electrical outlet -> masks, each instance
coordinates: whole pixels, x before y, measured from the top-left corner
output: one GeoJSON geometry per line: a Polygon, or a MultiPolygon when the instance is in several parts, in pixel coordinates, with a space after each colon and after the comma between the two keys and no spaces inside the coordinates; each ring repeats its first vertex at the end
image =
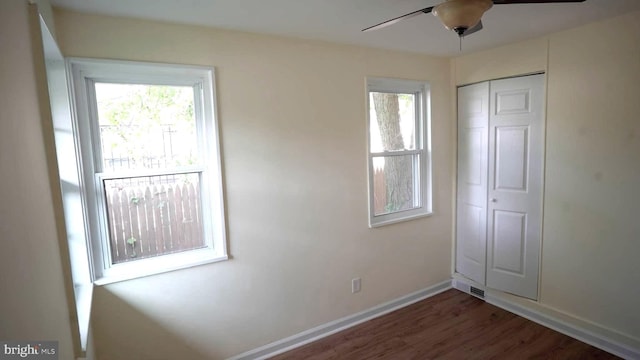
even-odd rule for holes
{"type": "Polygon", "coordinates": [[[356,278],[352,279],[352,293],[355,293],[360,292],[361,288],[361,279],[359,278],[356,278]]]}

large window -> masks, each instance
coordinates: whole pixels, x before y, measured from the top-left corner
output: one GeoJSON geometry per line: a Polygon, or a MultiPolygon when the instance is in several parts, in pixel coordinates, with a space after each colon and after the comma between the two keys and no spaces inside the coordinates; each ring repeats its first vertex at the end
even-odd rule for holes
{"type": "Polygon", "coordinates": [[[79,59],[70,59],[69,64],[76,107],[77,133],[80,143],[85,199],[88,211],[94,279],[99,283],[121,280],[226,259],[224,223],[217,123],[215,118],[213,69],[187,66],[79,59]]]}
{"type": "Polygon", "coordinates": [[[368,78],[367,82],[368,90],[368,158],[369,180],[369,212],[370,226],[374,227],[427,215],[431,213],[430,173],[429,108],[429,89],[427,83],[414,81],[376,78],[368,78]]]}

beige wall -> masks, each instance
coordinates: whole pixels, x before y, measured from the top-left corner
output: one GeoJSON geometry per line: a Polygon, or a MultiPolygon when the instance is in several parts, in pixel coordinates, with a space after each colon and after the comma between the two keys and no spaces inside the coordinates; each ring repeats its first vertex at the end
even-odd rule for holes
{"type": "Polygon", "coordinates": [[[216,66],[231,261],[223,262],[101,287],[94,293],[93,326],[95,345],[99,359],[180,358],[222,358],[236,354],[391,300],[450,278],[452,145],[449,140],[452,133],[449,60],[418,55],[153,22],[56,12],[57,36],[65,56],[126,59],[216,66]],[[372,230],[367,227],[366,131],[365,126],[365,76],[383,76],[430,81],[432,92],[433,120],[434,216],[372,230]],[[354,296],[350,290],[352,277],[362,277],[362,291],[354,296]]]}
{"type": "Polygon", "coordinates": [[[520,75],[543,71],[547,69],[547,44],[548,42],[546,38],[539,38],[470,54],[465,56],[452,59],[452,67],[456,85],[463,85],[487,80],[520,75]]]}
{"type": "Polygon", "coordinates": [[[540,291],[542,305],[576,316],[640,341],[640,312],[638,306],[640,299],[640,268],[637,261],[640,250],[640,223],[638,219],[640,167],[640,11],[623,16],[552,35],[547,38],[530,41],[457,58],[452,61],[457,84],[461,84],[547,69],[547,132],[543,246],[540,291]]]}
{"type": "Polygon", "coordinates": [[[70,316],[58,238],[58,229],[54,209],[52,187],[58,182],[49,180],[50,170],[44,144],[52,139],[51,134],[43,135],[43,127],[51,123],[47,110],[46,85],[43,81],[44,69],[37,15],[34,8],[30,9],[26,0],[2,0],[0,6],[0,104],[0,213],[0,340],[59,340],[59,359],[74,359],[70,316]]]}
{"type": "Polygon", "coordinates": [[[640,11],[620,18],[559,34],[550,38],[548,101],[546,202],[543,255],[542,290],[543,302],[629,335],[640,341],[640,286],[640,266],[637,258],[640,253],[640,222],[638,218],[640,202],[640,42],[640,11]]]}

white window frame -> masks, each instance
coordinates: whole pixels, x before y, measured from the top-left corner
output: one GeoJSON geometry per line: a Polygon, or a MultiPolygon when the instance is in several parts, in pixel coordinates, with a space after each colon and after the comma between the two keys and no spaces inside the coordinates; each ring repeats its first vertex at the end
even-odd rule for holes
{"type": "Polygon", "coordinates": [[[69,58],[66,63],[74,112],[75,136],[80,142],[81,171],[83,175],[83,191],[89,222],[89,248],[93,282],[98,285],[150,275],[228,259],[226,244],[219,136],[219,131],[216,114],[215,70],[209,67],[108,60],[69,58]],[[159,176],[163,170],[120,172],[116,175],[99,172],[101,165],[100,142],[94,86],[95,82],[180,86],[191,86],[194,90],[194,103],[199,147],[203,162],[198,166],[183,167],[178,171],[170,171],[171,174],[193,172],[200,173],[201,202],[205,247],[202,248],[115,264],[111,260],[107,218],[105,210],[103,180],[128,176],[159,176]]]}
{"type": "Polygon", "coordinates": [[[368,77],[366,81],[366,116],[368,169],[369,217],[369,228],[377,227],[427,216],[432,215],[431,164],[431,149],[430,132],[431,126],[430,87],[427,82],[410,80],[368,77]],[[370,92],[376,92],[406,94],[414,94],[416,101],[415,131],[416,139],[415,150],[372,152],[370,128],[371,123],[370,108],[370,92]],[[414,193],[419,206],[412,209],[397,211],[376,216],[374,208],[374,173],[373,158],[384,156],[405,156],[408,155],[419,155],[420,160],[416,162],[416,169],[414,173],[415,181],[414,193]]]}

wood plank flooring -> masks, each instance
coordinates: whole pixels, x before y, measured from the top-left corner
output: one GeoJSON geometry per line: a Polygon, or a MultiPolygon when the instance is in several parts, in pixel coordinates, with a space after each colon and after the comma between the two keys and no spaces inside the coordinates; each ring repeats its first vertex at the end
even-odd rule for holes
{"type": "Polygon", "coordinates": [[[291,351],[274,357],[273,360],[296,359],[315,360],[334,359],[475,359],[618,359],[615,356],[489,304],[460,291],[452,289],[435,296],[291,351]]]}

